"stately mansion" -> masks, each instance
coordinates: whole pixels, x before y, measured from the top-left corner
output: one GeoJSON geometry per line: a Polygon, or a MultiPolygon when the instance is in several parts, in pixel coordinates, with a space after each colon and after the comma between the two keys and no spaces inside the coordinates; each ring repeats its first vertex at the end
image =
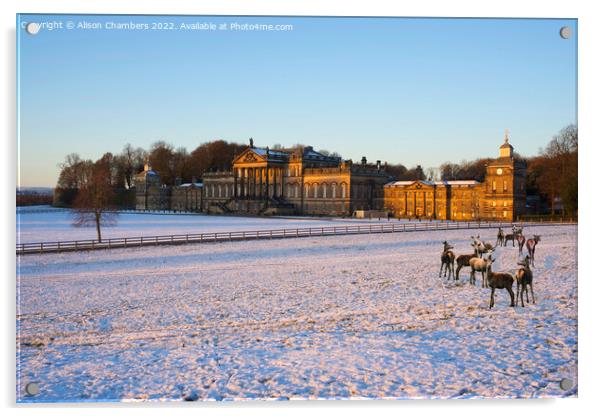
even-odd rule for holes
{"type": "Polygon", "coordinates": [[[235,213],[261,215],[315,215],[350,216],[360,211],[403,218],[416,218],[450,220],[494,219],[511,221],[525,212],[526,198],[526,163],[513,157],[513,148],[506,137],[499,150],[499,157],[487,165],[485,180],[481,182],[474,180],[436,181],[419,180],[407,181],[392,181],[382,162],[368,163],[365,157],[359,163],[319,153],[309,146],[274,150],[254,146],[253,142],[240,154],[234,157],[232,171],[204,173],[200,181],[170,186],[161,185],[159,176],[148,163],[135,179],[137,209],[191,211],[219,214],[235,213]]]}

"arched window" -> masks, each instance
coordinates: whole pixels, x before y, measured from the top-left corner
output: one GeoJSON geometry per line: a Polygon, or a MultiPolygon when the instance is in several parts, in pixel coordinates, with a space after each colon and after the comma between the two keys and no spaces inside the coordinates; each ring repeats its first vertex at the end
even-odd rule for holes
{"type": "Polygon", "coordinates": [[[305,198],[309,198],[309,184],[305,184],[305,198]]]}
{"type": "Polygon", "coordinates": [[[299,186],[300,185],[296,184],[294,186],[294,196],[295,198],[299,198],[299,194],[298,196],[299,190],[299,186]]]}
{"type": "Polygon", "coordinates": [[[346,185],[347,184],[343,183],[341,185],[341,198],[346,198],[346,185]]]}
{"type": "Polygon", "coordinates": [[[328,185],[324,184],[322,186],[323,189],[322,194],[322,198],[326,199],[327,197],[327,186],[328,185]]]}
{"type": "Polygon", "coordinates": [[[313,196],[314,198],[318,198],[318,185],[319,184],[315,183],[313,185],[313,196]]]}
{"type": "Polygon", "coordinates": [[[336,193],[337,187],[335,183],[333,183],[332,182],[331,187],[332,198],[336,198],[337,197],[336,193]]]}

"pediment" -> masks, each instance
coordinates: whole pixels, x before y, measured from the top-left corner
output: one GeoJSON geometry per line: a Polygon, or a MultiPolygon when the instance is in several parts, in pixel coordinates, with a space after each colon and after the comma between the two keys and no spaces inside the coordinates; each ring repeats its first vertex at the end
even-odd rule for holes
{"type": "Polygon", "coordinates": [[[253,151],[254,150],[250,148],[246,150],[235,159],[234,162],[236,164],[252,163],[256,163],[261,162],[265,160],[262,156],[253,151]]]}
{"type": "Polygon", "coordinates": [[[432,189],[433,187],[433,185],[420,181],[415,181],[415,182],[407,186],[406,188],[410,190],[419,190],[432,189]]]}

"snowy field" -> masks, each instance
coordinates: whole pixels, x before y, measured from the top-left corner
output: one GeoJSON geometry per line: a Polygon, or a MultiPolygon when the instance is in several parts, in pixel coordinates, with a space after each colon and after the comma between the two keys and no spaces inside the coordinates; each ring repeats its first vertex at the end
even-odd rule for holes
{"type": "MultiPolygon", "coordinates": [[[[134,237],[179,234],[212,233],[212,232],[258,230],[290,228],[323,227],[338,225],[349,225],[372,224],[377,223],[377,219],[370,220],[366,219],[316,218],[305,217],[289,218],[214,216],[191,214],[159,214],[125,213],[119,215],[115,226],[102,227],[102,237],[107,238],[134,237]]],[[[72,214],[67,210],[57,209],[47,213],[50,207],[39,207],[39,213],[35,208],[27,207],[22,215],[17,209],[17,244],[36,242],[97,239],[95,227],[74,227],[72,214]]]]}
{"type": "MultiPolygon", "coordinates": [[[[382,234],[156,247],[26,256],[18,257],[17,363],[20,383],[16,393],[19,401],[213,400],[339,398],[405,398],[552,397],[577,394],[577,226],[570,226],[526,227],[525,235],[541,234],[543,240],[537,247],[534,274],[535,304],[510,309],[508,292],[496,291],[496,306],[489,310],[489,290],[467,284],[468,271],[464,268],[458,285],[438,279],[441,240],[451,241],[457,254],[470,252],[470,230],[382,234]],[[23,396],[24,383],[38,381],[41,393],[33,398],[23,396]],[[558,384],[563,377],[572,380],[576,387],[565,393],[558,384]]],[[[519,249],[509,247],[496,249],[494,270],[515,270],[519,249]]],[[[481,230],[485,241],[495,241],[496,230],[481,230]]]]}

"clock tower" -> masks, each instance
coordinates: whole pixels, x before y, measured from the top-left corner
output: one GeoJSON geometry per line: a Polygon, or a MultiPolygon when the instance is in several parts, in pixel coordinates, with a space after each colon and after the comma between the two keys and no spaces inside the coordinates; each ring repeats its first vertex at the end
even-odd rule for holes
{"type": "Polygon", "coordinates": [[[520,215],[525,214],[526,196],[526,163],[522,160],[515,158],[513,151],[513,147],[509,142],[508,132],[506,129],[504,142],[499,149],[499,157],[487,165],[485,181],[484,185],[481,211],[484,217],[494,220],[509,221],[513,221],[520,215]]]}

